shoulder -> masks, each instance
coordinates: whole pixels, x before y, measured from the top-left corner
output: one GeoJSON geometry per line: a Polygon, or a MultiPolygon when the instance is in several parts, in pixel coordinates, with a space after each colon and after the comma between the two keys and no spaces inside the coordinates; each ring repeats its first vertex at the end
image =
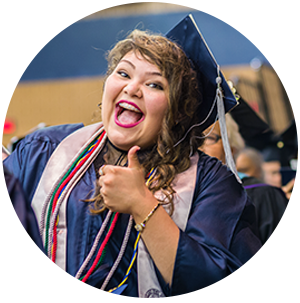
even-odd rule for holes
{"type": "Polygon", "coordinates": [[[246,177],[242,179],[243,183],[243,185],[247,191],[253,191],[271,193],[282,194],[284,197],[285,195],[281,188],[277,187],[267,184],[260,180],[253,177],[246,177]]]}
{"type": "Polygon", "coordinates": [[[226,213],[230,218],[235,213],[235,219],[240,217],[240,215],[247,203],[247,195],[242,185],[237,180],[235,176],[228,167],[222,164],[222,162],[205,154],[200,151],[197,172],[197,176],[193,202],[193,210],[201,209],[201,208],[205,209],[209,208],[210,213],[219,216],[220,212],[223,212],[224,217],[226,213]]]}
{"type": "MultiPolygon", "coordinates": [[[[217,158],[211,157],[202,152],[199,151],[199,158],[197,172],[197,181],[196,188],[203,189],[207,187],[221,183],[224,185],[225,183],[229,186],[235,188],[240,191],[243,191],[243,188],[239,182],[237,181],[235,176],[228,167],[222,164],[217,158]]],[[[217,188],[214,189],[217,190],[217,188]]],[[[227,191],[228,192],[229,188],[227,191]]]]}
{"type": "Polygon", "coordinates": [[[283,204],[285,207],[288,203],[288,200],[285,195],[281,188],[275,187],[268,184],[266,184],[259,180],[253,177],[247,177],[242,180],[247,193],[248,194],[255,205],[260,202],[267,203],[268,203],[268,201],[274,205],[277,203],[283,204]]]}
{"type": "Polygon", "coordinates": [[[30,143],[30,142],[35,140],[53,143],[56,144],[60,143],[62,140],[70,134],[84,126],[81,122],[77,124],[68,124],[52,126],[44,128],[34,132],[34,133],[27,135],[24,139],[24,143],[30,143]]]}
{"type": "Polygon", "coordinates": [[[18,143],[16,149],[18,153],[25,154],[30,151],[32,152],[36,151],[37,152],[41,149],[43,149],[44,153],[47,149],[51,153],[59,144],[62,140],[75,131],[83,127],[83,124],[63,124],[65,125],[60,125],[47,127],[36,131],[28,135],[18,143]]]}
{"type": "Polygon", "coordinates": [[[70,124],[66,125],[52,126],[33,132],[20,141],[10,156],[5,159],[3,163],[8,171],[9,171],[18,179],[22,186],[28,200],[31,201],[32,196],[48,160],[53,152],[62,140],[70,134],[83,126],[83,124],[70,124]]]}

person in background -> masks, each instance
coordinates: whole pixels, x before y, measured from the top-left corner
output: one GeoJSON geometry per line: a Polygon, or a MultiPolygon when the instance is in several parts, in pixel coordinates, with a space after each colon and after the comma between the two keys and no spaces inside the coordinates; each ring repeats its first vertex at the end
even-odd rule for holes
{"type": "Polygon", "coordinates": [[[285,163],[286,161],[282,162],[281,160],[283,156],[281,149],[273,146],[268,146],[270,147],[265,148],[263,152],[263,159],[262,167],[264,179],[264,182],[273,186],[281,188],[286,195],[289,200],[294,186],[295,180],[295,172],[288,166],[282,166],[282,163],[285,163]],[[287,180],[283,181],[283,176],[287,176],[287,180]],[[292,174],[290,178],[288,174],[292,174]]]}
{"type": "MultiPolygon", "coordinates": [[[[32,204],[40,226],[46,253],[51,260],[77,279],[103,290],[132,297],[158,297],[179,295],[200,289],[218,281],[239,268],[253,256],[261,247],[256,228],[255,211],[243,188],[237,181],[235,175],[215,159],[209,157],[196,149],[203,143],[202,132],[216,118],[216,114],[211,114],[215,104],[217,68],[192,18],[188,15],[165,36],[135,30],[115,45],[108,55],[108,69],[102,97],[102,122],[86,126],[81,124],[56,126],[45,128],[27,136],[19,143],[13,153],[4,160],[4,164],[20,181],[26,197],[32,204]],[[201,61],[205,62],[205,70],[201,61]]],[[[220,75],[225,107],[230,108],[236,105],[236,101],[225,81],[220,75]]]]}
{"type": "Polygon", "coordinates": [[[299,212],[299,138],[299,116],[294,119],[286,129],[278,135],[274,135],[271,141],[266,143],[264,148],[261,150],[263,157],[263,164],[262,166],[264,174],[264,181],[269,184],[279,187],[284,191],[292,206],[294,206],[299,212]]]}
{"type": "Polygon", "coordinates": [[[269,149],[265,149],[263,155],[264,155],[264,159],[262,165],[264,180],[264,182],[270,185],[281,188],[282,186],[281,164],[281,163],[278,158],[277,151],[272,148],[267,148],[269,149]]]}
{"type": "MultiPolygon", "coordinates": [[[[265,258],[260,274],[258,292],[258,298],[294,299],[299,298],[299,221],[296,211],[289,204],[289,202],[280,188],[275,187],[265,184],[253,175],[260,176],[261,174],[252,169],[245,169],[240,175],[244,186],[248,194],[255,206],[258,226],[260,237],[264,248],[265,258]],[[251,175],[252,170],[255,174],[251,175]]],[[[207,137],[204,144],[200,149],[210,156],[216,157],[225,165],[225,153],[223,147],[219,124],[218,122],[205,131],[207,137]]],[[[226,114],[226,123],[229,143],[235,160],[245,146],[243,138],[239,132],[237,123],[232,118],[230,114],[226,114]]],[[[244,167],[240,164],[236,167],[239,173],[238,167],[244,167]]],[[[258,156],[258,164],[260,160],[258,156]]]]}
{"type": "Polygon", "coordinates": [[[262,167],[263,161],[262,154],[257,150],[253,148],[247,147],[246,147],[237,154],[236,159],[236,167],[238,171],[252,177],[254,177],[259,180],[263,180],[263,172],[262,167]]]}

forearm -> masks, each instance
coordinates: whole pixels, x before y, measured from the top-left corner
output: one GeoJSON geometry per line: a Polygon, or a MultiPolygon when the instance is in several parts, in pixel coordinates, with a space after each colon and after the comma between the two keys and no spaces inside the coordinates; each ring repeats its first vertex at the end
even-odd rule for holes
{"type": "MultiPolygon", "coordinates": [[[[171,285],[172,281],[175,261],[179,238],[179,229],[162,206],[159,206],[146,224],[145,229],[142,231],[141,236],[156,266],[167,284],[171,285]]],[[[132,215],[136,223],[142,223],[149,213],[155,206],[158,202],[153,196],[149,196],[146,203],[142,206],[142,204],[137,212],[132,215]]]]}

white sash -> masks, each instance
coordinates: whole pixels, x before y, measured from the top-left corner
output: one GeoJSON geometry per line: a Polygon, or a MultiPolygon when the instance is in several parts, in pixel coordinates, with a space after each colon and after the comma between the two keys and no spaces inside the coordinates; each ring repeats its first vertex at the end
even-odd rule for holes
{"type": "MultiPolygon", "coordinates": [[[[50,198],[53,191],[70,166],[91,141],[99,135],[99,131],[103,125],[102,123],[97,123],[82,128],[69,135],[60,143],[51,156],[46,166],[34,195],[32,202],[32,206],[39,223],[42,219],[42,209],[45,202],[50,198]]],[[[174,203],[174,210],[172,219],[181,230],[185,230],[192,202],[196,181],[198,154],[191,158],[191,165],[189,169],[182,173],[176,176],[173,182],[173,188],[176,192],[174,203]]],[[[140,240],[137,259],[139,297],[162,297],[164,296],[157,278],[152,260],[142,240],[140,240]]],[[[59,225],[57,229],[57,240],[59,244],[57,249],[56,258],[56,264],[66,271],[67,228],[66,223],[66,210],[68,194],[60,207],[59,218],[59,225]]]]}
{"type": "MultiPolygon", "coordinates": [[[[189,169],[177,175],[173,183],[173,188],[176,192],[174,200],[174,211],[172,217],[173,220],[180,229],[184,231],[186,227],[191,207],[196,181],[198,154],[196,153],[191,159],[191,165],[189,169]]],[[[147,298],[152,297],[164,297],[164,295],[157,278],[153,262],[145,246],[144,242],[140,240],[137,259],[138,264],[138,283],[139,297],[147,298]]]]}
{"type": "MultiPolygon", "coordinates": [[[[98,123],[81,128],[68,136],[60,143],[53,153],[48,161],[41,178],[32,200],[32,207],[39,223],[43,220],[42,215],[43,204],[51,197],[53,191],[57,185],[71,165],[86,147],[99,133],[100,128],[102,127],[102,123],[98,123]]],[[[56,259],[56,264],[66,271],[67,228],[66,223],[66,216],[67,196],[64,200],[60,208],[59,217],[59,224],[57,228],[57,240],[59,244],[57,248],[56,259]]],[[[45,242],[45,230],[42,230],[41,232],[43,239],[44,244],[45,242]]]]}

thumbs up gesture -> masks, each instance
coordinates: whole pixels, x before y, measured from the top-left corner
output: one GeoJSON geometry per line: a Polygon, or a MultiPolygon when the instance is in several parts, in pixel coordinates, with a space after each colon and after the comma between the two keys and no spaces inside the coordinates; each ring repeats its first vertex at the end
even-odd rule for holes
{"type": "Polygon", "coordinates": [[[115,212],[125,213],[133,215],[139,212],[147,202],[147,198],[153,198],[153,196],[145,184],[145,172],[138,159],[137,152],[140,148],[137,146],[133,146],[128,152],[128,167],[123,167],[111,165],[105,165],[102,169],[102,174],[99,179],[100,191],[106,207],[115,212]]]}

